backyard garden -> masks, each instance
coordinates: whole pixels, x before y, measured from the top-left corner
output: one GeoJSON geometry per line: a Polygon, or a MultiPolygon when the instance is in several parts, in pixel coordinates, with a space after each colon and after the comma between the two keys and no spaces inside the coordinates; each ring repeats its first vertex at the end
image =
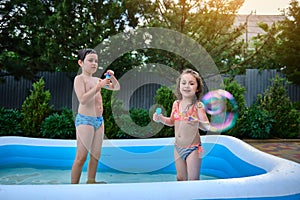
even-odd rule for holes
{"type": "MultiPolygon", "coordinates": [[[[6,87],[7,77],[13,77],[16,82],[25,79],[31,82],[26,98],[22,99],[20,108],[13,106],[0,105],[0,136],[19,136],[62,139],[76,139],[74,122],[75,110],[70,107],[58,107],[50,103],[54,95],[45,87],[46,83],[43,77],[36,75],[40,72],[76,73],[78,69],[76,53],[79,48],[93,48],[100,44],[109,43],[111,38],[117,34],[124,33],[124,38],[141,28],[150,27],[158,27],[171,30],[185,35],[203,47],[212,59],[221,75],[227,75],[220,87],[233,94],[238,106],[238,118],[233,128],[217,134],[231,135],[242,139],[299,138],[300,130],[300,100],[291,100],[286,87],[291,84],[299,86],[300,62],[299,46],[300,38],[300,30],[295,24],[300,25],[300,9],[298,1],[291,0],[288,8],[282,13],[284,20],[269,25],[263,22],[256,25],[265,32],[245,41],[242,36],[249,31],[246,23],[234,26],[237,10],[242,6],[243,2],[238,0],[218,1],[207,1],[205,6],[197,1],[124,1],[120,0],[107,2],[102,4],[98,1],[88,2],[78,0],[70,2],[64,1],[44,1],[22,3],[11,1],[1,1],[0,35],[1,45],[0,62],[1,88],[6,87]],[[255,101],[248,106],[245,99],[246,88],[235,80],[236,76],[245,74],[247,69],[270,70],[277,70],[281,75],[265,81],[270,82],[270,86],[255,97],[255,101]]],[[[153,134],[152,126],[146,126],[152,121],[151,117],[154,110],[141,107],[131,107],[128,112],[124,107],[123,102],[115,98],[112,91],[102,90],[105,125],[105,136],[110,139],[114,139],[158,137],[173,137],[173,129],[165,126],[160,132],[153,134]],[[132,120],[140,127],[145,130],[145,135],[134,127],[128,126],[126,130],[122,130],[115,121],[119,119],[125,122],[132,120]],[[113,117],[112,106],[117,106],[121,114],[113,117]]],[[[147,48],[147,40],[153,41],[145,36],[145,47],[125,52],[108,65],[108,69],[114,70],[117,79],[133,69],[141,71],[155,69],[154,63],[158,63],[179,72],[186,68],[196,69],[191,63],[175,53],[160,49],[147,48]]],[[[170,115],[172,104],[175,99],[173,91],[168,87],[160,86],[153,98],[155,104],[162,105],[165,109],[165,115],[170,115]]],[[[99,59],[99,68],[108,64],[99,59]]],[[[232,108],[228,104],[228,112],[232,108]]],[[[132,41],[134,47],[137,41],[132,41]]],[[[209,133],[200,132],[204,135],[209,133]]],[[[177,41],[170,45],[175,45],[177,41]]]]}

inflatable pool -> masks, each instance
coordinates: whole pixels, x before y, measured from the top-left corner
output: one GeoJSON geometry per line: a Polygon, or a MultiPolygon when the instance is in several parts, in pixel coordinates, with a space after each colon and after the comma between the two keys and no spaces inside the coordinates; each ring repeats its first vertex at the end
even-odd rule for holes
{"type": "MultiPolygon", "coordinates": [[[[46,185],[0,185],[0,199],[74,199],[161,199],[254,199],[300,199],[300,164],[267,154],[256,149],[240,140],[229,136],[210,135],[201,137],[205,151],[200,173],[217,178],[212,180],[188,181],[183,182],[171,181],[126,183],[112,183],[96,185],[81,184],[75,185],[68,184],[46,185]]],[[[110,172],[110,171],[128,173],[154,173],[158,172],[175,173],[173,158],[173,138],[165,138],[161,139],[108,140],[105,140],[99,167],[99,174],[103,171],[110,172]]],[[[11,167],[18,164],[49,168],[70,169],[75,155],[75,140],[61,140],[39,139],[19,137],[0,137],[0,168],[11,167]]]]}

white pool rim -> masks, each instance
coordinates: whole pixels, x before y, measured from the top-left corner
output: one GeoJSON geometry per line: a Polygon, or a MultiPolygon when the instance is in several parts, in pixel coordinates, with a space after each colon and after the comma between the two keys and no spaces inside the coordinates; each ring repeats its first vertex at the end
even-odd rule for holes
{"type": "MultiPolygon", "coordinates": [[[[139,183],[125,183],[90,185],[86,184],[72,185],[65,184],[63,185],[0,185],[0,199],[8,199],[12,200],[19,199],[54,199],[58,200],[73,199],[71,200],[91,199],[173,199],[241,199],[245,198],[250,199],[282,199],[295,199],[300,198],[300,164],[289,160],[280,158],[260,151],[239,139],[230,136],[216,135],[201,136],[202,143],[216,143],[224,146],[242,160],[265,170],[265,174],[247,177],[239,178],[177,182],[161,182],[139,183]]],[[[75,140],[57,140],[19,137],[0,137],[0,145],[20,144],[42,146],[54,146],[73,147],[77,144],[75,140]]],[[[105,140],[103,146],[138,146],[169,145],[174,142],[174,138],[163,138],[159,139],[139,139],[105,140]]]]}

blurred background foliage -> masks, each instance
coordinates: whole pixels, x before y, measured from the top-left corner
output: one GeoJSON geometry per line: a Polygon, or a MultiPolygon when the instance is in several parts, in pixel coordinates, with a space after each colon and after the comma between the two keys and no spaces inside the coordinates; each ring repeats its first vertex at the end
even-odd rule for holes
{"type": "MultiPolygon", "coordinates": [[[[127,32],[143,27],[161,27],[177,31],[184,34],[198,42],[211,56],[221,72],[234,75],[244,73],[246,68],[271,69],[281,69],[293,83],[299,84],[299,71],[300,55],[299,51],[300,33],[299,25],[300,21],[300,12],[298,0],[291,0],[289,6],[283,13],[286,19],[271,26],[261,23],[260,27],[267,32],[252,39],[250,49],[249,43],[240,37],[245,31],[246,25],[233,26],[238,10],[243,4],[245,0],[211,0],[207,1],[191,0],[182,0],[178,1],[168,0],[156,0],[152,1],[144,0],[118,0],[92,1],[76,0],[72,1],[48,0],[34,0],[25,2],[20,0],[6,0],[0,2],[0,39],[1,43],[0,64],[1,76],[13,75],[17,78],[23,77],[34,80],[36,73],[40,71],[66,71],[77,72],[76,55],[78,48],[93,48],[105,40],[109,41],[110,37],[118,33],[127,32]]],[[[132,52],[127,52],[109,67],[115,70],[118,77],[134,67],[149,63],[162,63],[179,71],[188,67],[192,68],[189,63],[177,55],[157,49],[142,49],[132,52]]]]}
{"type": "MultiPolygon", "coordinates": [[[[293,104],[285,95],[282,80],[278,78],[273,82],[273,86],[257,99],[257,104],[249,108],[244,107],[243,93],[244,89],[234,82],[232,77],[238,74],[243,74],[247,68],[264,69],[276,69],[284,72],[289,82],[300,85],[300,67],[300,9],[298,1],[291,0],[288,8],[282,13],[286,18],[282,21],[269,25],[261,23],[260,27],[266,32],[251,39],[249,43],[240,38],[245,31],[246,25],[233,26],[238,10],[243,4],[245,0],[182,0],[178,1],[168,0],[115,0],[95,1],[75,0],[71,1],[51,0],[33,0],[29,1],[13,0],[5,0],[0,2],[0,69],[0,77],[13,76],[17,79],[22,77],[33,81],[37,80],[36,73],[43,71],[78,72],[77,50],[83,48],[93,48],[104,41],[109,41],[111,37],[119,33],[130,32],[142,27],[161,27],[180,32],[195,40],[207,51],[214,61],[222,74],[231,75],[230,79],[225,81],[225,88],[237,99],[239,106],[239,119],[235,127],[227,133],[238,137],[266,138],[273,137],[283,137],[294,138],[299,132],[299,104],[293,104]],[[254,127],[253,123],[259,123],[261,131],[247,133],[247,127],[254,127]],[[279,126],[288,120],[290,124],[285,128],[279,126]],[[277,101],[279,97],[283,98],[284,103],[277,101]],[[277,114],[283,112],[287,114],[277,114]]],[[[35,137],[66,138],[75,138],[75,129],[73,123],[74,114],[67,110],[60,111],[54,110],[47,103],[51,95],[43,90],[43,82],[36,82],[36,86],[30,95],[22,107],[22,111],[0,108],[1,135],[25,135],[35,137]],[[32,98],[36,98],[41,107],[35,108],[38,104],[33,103],[32,98]],[[32,110],[38,113],[38,118],[32,110]]],[[[127,52],[113,62],[109,68],[115,71],[117,77],[121,77],[125,73],[133,68],[142,68],[149,63],[158,63],[166,65],[178,71],[187,68],[193,68],[191,64],[178,55],[158,49],[138,49],[132,52],[127,52]]],[[[112,96],[109,91],[103,91],[104,113],[107,138],[132,138],[117,126],[111,114],[111,106],[112,96]]],[[[156,102],[164,106],[166,115],[169,115],[173,100],[172,91],[167,88],[162,88],[157,91],[156,102]]],[[[136,108],[129,111],[131,119],[141,126],[148,124],[150,120],[148,110],[136,108]]],[[[173,136],[172,128],[165,127],[156,137],[164,137],[173,136]]],[[[127,115],[119,117],[126,119],[127,115]]],[[[123,104],[119,101],[116,105],[123,104]]]]}

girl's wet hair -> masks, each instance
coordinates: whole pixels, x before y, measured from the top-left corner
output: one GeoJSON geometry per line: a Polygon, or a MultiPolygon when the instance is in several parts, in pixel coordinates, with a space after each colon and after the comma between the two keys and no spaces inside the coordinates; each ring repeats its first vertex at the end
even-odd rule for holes
{"type": "Polygon", "coordinates": [[[97,52],[93,49],[82,49],[78,50],[78,60],[80,60],[84,61],[84,60],[86,56],[86,55],[91,54],[97,54],[97,52]]]}
{"type": "Polygon", "coordinates": [[[182,75],[186,74],[190,74],[194,76],[196,80],[197,84],[197,90],[195,94],[197,100],[200,100],[201,97],[204,89],[204,85],[202,79],[199,74],[199,73],[191,69],[185,69],[185,71],[184,69],[178,78],[177,77],[176,84],[176,95],[179,100],[183,99],[182,98],[182,95],[180,91],[180,83],[182,75]]]}

